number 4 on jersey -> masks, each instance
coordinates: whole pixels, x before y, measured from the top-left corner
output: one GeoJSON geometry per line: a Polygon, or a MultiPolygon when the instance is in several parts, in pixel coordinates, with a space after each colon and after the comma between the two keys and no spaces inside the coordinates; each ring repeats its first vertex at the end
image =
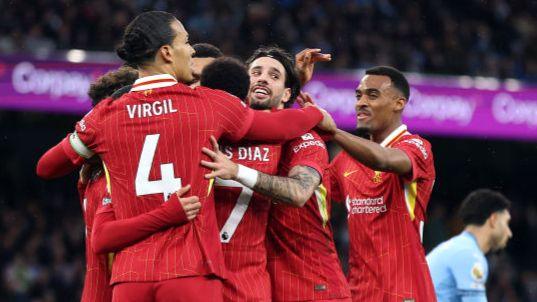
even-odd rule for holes
{"type": "Polygon", "coordinates": [[[160,134],[146,135],[144,142],[137,170],[135,181],[135,185],[136,195],[139,196],[162,193],[165,201],[167,200],[169,195],[181,188],[181,178],[175,178],[174,172],[173,163],[160,164],[161,180],[149,180],[150,172],[154,158],[160,134]]]}

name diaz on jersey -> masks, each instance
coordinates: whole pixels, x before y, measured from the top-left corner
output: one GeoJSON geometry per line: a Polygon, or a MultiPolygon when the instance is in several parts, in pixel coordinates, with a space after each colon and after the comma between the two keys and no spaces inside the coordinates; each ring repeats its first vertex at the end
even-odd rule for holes
{"type": "Polygon", "coordinates": [[[236,154],[233,151],[233,147],[229,146],[225,146],[223,152],[229,159],[253,161],[270,162],[270,149],[267,147],[252,146],[244,147],[236,147],[236,154]],[[236,158],[233,158],[234,155],[236,155],[236,158]]]}

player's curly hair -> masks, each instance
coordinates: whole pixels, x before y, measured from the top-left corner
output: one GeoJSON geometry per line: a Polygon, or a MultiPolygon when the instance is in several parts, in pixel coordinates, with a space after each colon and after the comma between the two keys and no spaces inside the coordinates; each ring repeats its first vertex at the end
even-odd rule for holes
{"type": "Polygon", "coordinates": [[[470,193],[463,201],[459,209],[459,215],[465,226],[471,224],[480,226],[484,224],[490,216],[491,214],[505,210],[510,208],[511,203],[504,195],[499,192],[488,189],[479,189],[470,193]]]}
{"type": "Polygon", "coordinates": [[[209,88],[222,90],[236,96],[241,100],[245,100],[248,94],[250,83],[250,79],[245,65],[239,60],[229,57],[221,57],[216,59],[204,68],[201,74],[200,83],[201,85],[209,88]]]}
{"type": "Polygon", "coordinates": [[[95,82],[91,84],[87,95],[91,98],[93,106],[97,105],[100,101],[108,97],[112,96],[115,92],[121,88],[132,84],[138,77],[138,72],[134,69],[127,66],[123,66],[116,70],[110,71],[98,78],[95,82]]]}
{"type": "Polygon", "coordinates": [[[175,16],[169,13],[161,11],[149,11],[138,15],[134,20],[130,22],[126,28],[123,36],[122,43],[116,50],[117,55],[127,63],[131,67],[137,68],[147,62],[154,59],[156,53],[160,47],[167,44],[171,44],[176,35],[171,27],[171,23],[176,20],[175,16]]]}
{"type": "Polygon", "coordinates": [[[281,48],[274,46],[267,47],[261,47],[254,51],[253,55],[245,62],[248,66],[255,60],[261,57],[269,57],[274,59],[278,61],[283,65],[286,72],[285,81],[285,87],[290,88],[291,92],[289,101],[284,104],[284,108],[291,107],[296,99],[300,92],[301,86],[299,78],[297,72],[295,68],[295,62],[294,57],[287,52],[281,48]]]}

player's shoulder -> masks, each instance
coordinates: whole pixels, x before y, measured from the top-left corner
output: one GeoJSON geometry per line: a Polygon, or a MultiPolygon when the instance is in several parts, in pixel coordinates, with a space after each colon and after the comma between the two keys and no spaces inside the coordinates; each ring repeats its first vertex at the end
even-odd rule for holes
{"type": "Polygon", "coordinates": [[[420,146],[423,146],[429,149],[431,148],[431,143],[426,139],[417,134],[410,134],[409,132],[409,134],[401,136],[394,145],[407,144],[412,144],[420,146]]]}
{"type": "Polygon", "coordinates": [[[442,243],[437,247],[433,251],[437,253],[449,258],[458,259],[461,257],[470,258],[481,259],[482,254],[476,246],[475,242],[470,238],[463,233],[462,233],[442,243]]]}
{"type": "Polygon", "coordinates": [[[396,141],[393,145],[394,148],[417,148],[422,154],[424,159],[432,159],[432,148],[430,142],[424,138],[416,134],[407,134],[409,135],[404,135],[396,141]]]}
{"type": "Polygon", "coordinates": [[[202,97],[206,98],[211,101],[230,101],[242,103],[245,108],[246,106],[247,105],[243,102],[237,97],[225,91],[217,89],[214,89],[202,86],[198,86],[193,89],[195,92],[199,93],[202,97]]]}

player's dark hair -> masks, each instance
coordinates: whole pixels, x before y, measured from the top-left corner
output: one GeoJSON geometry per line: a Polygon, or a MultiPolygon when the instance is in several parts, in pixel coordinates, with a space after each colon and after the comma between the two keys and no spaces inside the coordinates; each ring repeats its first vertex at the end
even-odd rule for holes
{"type": "Polygon", "coordinates": [[[117,90],[111,95],[111,99],[114,100],[118,99],[119,98],[124,94],[130,91],[131,90],[133,85],[127,85],[117,90]]]}
{"type": "Polygon", "coordinates": [[[130,85],[138,78],[138,73],[134,68],[123,66],[116,70],[110,71],[98,78],[95,82],[91,84],[89,89],[88,94],[92,101],[92,105],[95,106],[102,100],[114,94],[114,92],[125,86],[130,85]]]}
{"type": "Polygon", "coordinates": [[[377,66],[366,70],[365,75],[375,75],[386,76],[390,78],[392,85],[402,93],[404,97],[408,100],[410,95],[410,90],[408,82],[402,72],[395,68],[387,66],[377,66]]]}
{"type": "Polygon", "coordinates": [[[250,79],[245,65],[238,60],[230,57],[222,57],[216,59],[204,68],[201,74],[200,85],[214,89],[222,90],[236,96],[241,100],[245,100],[248,94],[250,83],[250,79]]]}
{"type": "Polygon", "coordinates": [[[476,225],[480,226],[484,224],[491,214],[510,208],[511,203],[504,195],[499,192],[488,189],[479,189],[470,193],[463,201],[459,210],[459,215],[465,226],[470,225],[476,225]]]}
{"type": "Polygon", "coordinates": [[[284,104],[284,108],[287,108],[293,105],[293,104],[300,92],[301,86],[297,73],[295,69],[295,60],[289,53],[282,49],[274,46],[268,47],[261,47],[254,51],[253,55],[245,62],[248,66],[255,60],[261,57],[269,57],[274,59],[280,62],[283,66],[286,72],[285,79],[285,87],[290,88],[291,92],[290,96],[289,101],[284,104]]]}
{"type": "Polygon", "coordinates": [[[171,44],[176,35],[171,26],[172,21],[177,20],[175,16],[169,13],[161,11],[149,11],[138,15],[134,20],[130,22],[126,28],[123,36],[122,43],[116,50],[117,55],[122,59],[130,66],[136,68],[145,63],[154,59],[156,53],[160,47],[167,44],[171,44]]]}
{"type": "Polygon", "coordinates": [[[192,46],[195,51],[194,55],[191,57],[196,58],[219,58],[224,56],[221,50],[215,46],[211,44],[207,43],[197,43],[192,46]]]}

